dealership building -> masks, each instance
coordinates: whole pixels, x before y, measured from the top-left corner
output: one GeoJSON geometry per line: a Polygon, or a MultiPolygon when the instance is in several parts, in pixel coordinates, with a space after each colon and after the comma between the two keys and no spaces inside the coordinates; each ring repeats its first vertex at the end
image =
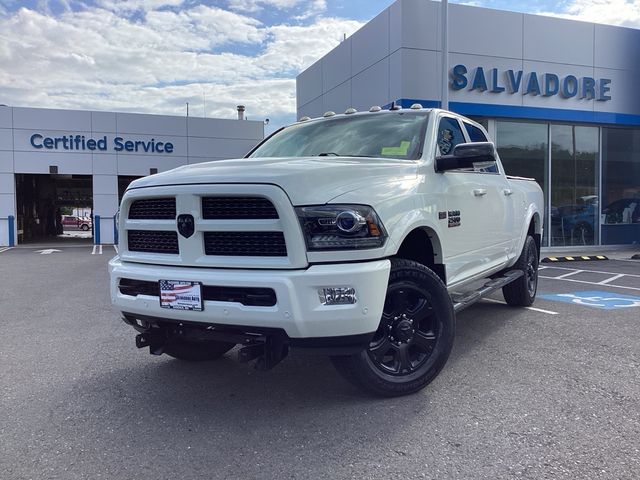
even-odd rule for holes
{"type": "Polygon", "coordinates": [[[243,156],[264,137],[263,121],[233,120],[90,111],[59,110],[0,106],[0,246],[45,241],[57,236],[62,212],[87,209],[92,213],[92,238],[95,243],[113,243],[117,234],[114,219],[120,199],[129,183],[136,178],[168,170],[182,165],[243,156]]]}
{"type": "Polygon", "coordinates": [[[297,117],[317,117],[328,111],[343,112],[350,107],[367,111],[372,105],[408,107],[418,102],[425,107],[440,107],[443,96],[443,76],[447,82],[449,109],[470,117],[483,124],[494,139],[507,174],[536,178],[545,193],[545,247],[561,247],[639,244],[640,235],[640,30],[454,4],[448,6],[448,21],[446,77],[443,72],[441,3],[427,0],[398,0],[354,34],[297,77],[297,117]]]}

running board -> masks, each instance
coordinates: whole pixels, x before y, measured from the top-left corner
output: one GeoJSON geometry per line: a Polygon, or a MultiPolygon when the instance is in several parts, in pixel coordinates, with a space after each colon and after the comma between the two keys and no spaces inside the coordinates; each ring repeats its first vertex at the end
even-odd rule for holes
{"type": "Polygon", "coordinates": [[[482,287],[476,290],[462,294],[451,294],[454,310],[457,313],[470,306],[482,298],[488,295],[523,276],[524,272],[521,270],[513,270],[505,273],[503,276],[490,280],[482,287]]]}

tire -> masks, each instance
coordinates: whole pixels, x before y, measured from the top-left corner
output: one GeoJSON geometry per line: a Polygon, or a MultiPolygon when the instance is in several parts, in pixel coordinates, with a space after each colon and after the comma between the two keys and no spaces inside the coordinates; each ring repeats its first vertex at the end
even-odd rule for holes
{"type": "Polygon", "coordinates": [[[193,341],[173,341],[165,346],[164,353],[176,359],[195,362],[200,361],[208,361],[218,359],[235,346],[235,344],[231,343],[216,341],[197,342],[193,341]]]}
{"type": "Polygon", "coordinates": [[[502,292],[507,305],[520,307],[532,305],[536,296],[538,280],[538,251],[535,241],[532,236],[527,236],[522,252],[512,270],[522,270],[524,275],[513,282],[503,287],[502,292]]]}
{"type": "Polygon", "coordinates": [[[80,228],[84,231],[88,231],[89,230],[89,226],[86,224],[82,224],[80,228]]]}
{"type": "Polygon", "coordinates": [[[416,262],[402,259],[391,259],[391,269],[385,303],[380,324],[367,349],[355,355],[331,357],[331,361],[342,376],[362,390],[371,394],[390,397],[409,394],[419,391],[435,379],[446,363],[453,345],[455,325],[455,316],[451,299],[443,282],[432,270],[416,262]]]}

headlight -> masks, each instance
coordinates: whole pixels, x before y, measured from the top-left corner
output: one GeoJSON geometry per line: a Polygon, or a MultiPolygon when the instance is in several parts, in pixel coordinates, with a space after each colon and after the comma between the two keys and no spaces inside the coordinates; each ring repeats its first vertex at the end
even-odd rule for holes
{"type": "Polygon", "coordinates": [[[383,246],[387,237],[386,232],[380,220],[374,210],[370,206],[352,205],[327,205],[321,206],[297,207],[296,211],[304,234],[308,251],[339,250],[368,249],[379,248],[383,246]]]}

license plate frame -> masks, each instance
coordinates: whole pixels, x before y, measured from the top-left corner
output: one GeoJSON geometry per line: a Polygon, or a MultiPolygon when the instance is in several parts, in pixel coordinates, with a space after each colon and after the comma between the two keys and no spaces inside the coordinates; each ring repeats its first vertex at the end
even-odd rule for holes
{"type": "Polygon", "coordinates": [[[195,281],[175,280],[159,280],[158,284],[160,293],[159,301],[161,308],[185,311],[204,311],[204,302],[202,296],[202,282],[195,281]]]}

